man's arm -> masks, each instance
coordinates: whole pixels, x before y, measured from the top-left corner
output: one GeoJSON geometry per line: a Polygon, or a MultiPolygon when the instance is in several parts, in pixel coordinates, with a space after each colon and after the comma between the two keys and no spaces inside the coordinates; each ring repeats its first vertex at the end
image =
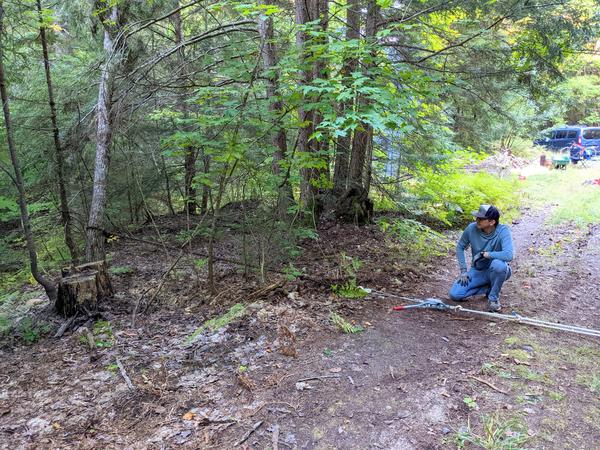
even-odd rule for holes
{"type": "Polygon", "coordinates": [[[491,259],[498,259],[502,261],[508,262],[512,261],[514,256],[512,236],[509,227],[503,227],[500,236],[501,251],[493,251],[487,252],[487,257],[491,259]]]}
{"type": "Polygon", "coordinates": [[[463,232],[460,238],[457,243],[456,250],[456,254],[459,266],[461,272],[467,272],[467,265],[465,255],[465,251],[468,247],[470,243],[468,228],[468,226],[463,232]]]}

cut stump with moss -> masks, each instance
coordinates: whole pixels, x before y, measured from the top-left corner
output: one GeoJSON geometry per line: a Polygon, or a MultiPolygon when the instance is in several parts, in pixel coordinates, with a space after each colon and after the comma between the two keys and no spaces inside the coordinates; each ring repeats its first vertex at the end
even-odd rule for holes
{"type": "Polygon", "coordinates": [[[87,315],[97,311],[97,306],[99,301],[104,298],[111,297],[114,293],[110,279],[106,262],[104,261],[98,261],[76,266],[62,269],[62,278],[59,283],[56,307],[59,313],[66,317],[74,316],[77,312],[87,315]]]}

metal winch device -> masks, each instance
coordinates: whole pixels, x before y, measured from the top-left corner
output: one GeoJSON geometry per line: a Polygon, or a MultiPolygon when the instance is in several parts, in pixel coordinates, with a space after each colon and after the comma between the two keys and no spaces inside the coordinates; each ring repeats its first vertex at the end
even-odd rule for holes
{"type": "Polygon", "coordinates": [[[504,314],[471,309],[458,305],[451,305],[446,303],[439,299],[433,298],[420,299],[387,292],[383,292],[367,288],[361,288],[368,292],[383,297],[399,299],[410,303],[393,307],[392,310],[396,311],[400,311],[412,309],[428,309],[466,314],[480,316],[494,320],[501,320],[543,328],[573,333],[600,338],[600,330],[553,322],[523,316],[515,312],[511,314],[504,314]]]}

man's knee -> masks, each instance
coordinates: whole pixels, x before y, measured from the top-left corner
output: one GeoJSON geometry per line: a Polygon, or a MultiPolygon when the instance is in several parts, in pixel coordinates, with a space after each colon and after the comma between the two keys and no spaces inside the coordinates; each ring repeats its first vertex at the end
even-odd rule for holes
{"type": "Polygon", "coordinates": [[[448,295],[450,299],[451,300],[457,302],[464,301],[466,297],[466,293],[464,287],[459,284],[460,283],[455,283],[451,288],[448,295]]]}
{"type": "Polygon", "coordinates": [[[495,259],[491,262],[490,269],[493,271],[498,274],[507,274],[507,268],[508,266],[506,262],[496,259],[495,259]]]}

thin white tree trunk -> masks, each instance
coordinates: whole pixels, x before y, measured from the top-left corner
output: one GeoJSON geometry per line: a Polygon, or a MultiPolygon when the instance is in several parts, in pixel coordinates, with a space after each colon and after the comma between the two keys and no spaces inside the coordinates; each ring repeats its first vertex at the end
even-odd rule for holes
{"type": "MultiPolygon", "coordinates": [[[[259,31],[261,39],[261,53],[263,61],[263,65],[267,78],[267,85],[266,89],[269,102],[269,107],[274,119],[279,121],[283,110],[283,105],[279,93],[279,82],[280,76],[278,68],[277,70],[278,58],[274,38],[273,20],[272,17],[261,17],[259,20],[259,31]]],[[[285,128],[278,122],[274,127],[274,132],[272,136],[272,143],[275,148],[272,166],[273,172],[279,179],[278,197],[277,208],[279,218],[283,220],[288,216],[288,208],[293,202],[293,198],[292,187],[289,180],[285,174],[282,164],[285,160],[287,153],[287,139],[285,128]]],[[[265,4],[265,0],[260,0],[260,4],[265,4]]]]}
{"type": "Polygon", "coordinates": [[[65,241],[70,253],[72,259],[76,261],[79,257],[79,253],[78,248],[73,236],[71,216],[68,204],[63,162],[64,162],[64,153],[60,138],[58,126],[56,106],[54,98],[48,50],[45,28],[43,21],[41,0],[37,0],[37,4],[38,16],[40,24],[40,39],[43,53],[45,73],[47,85],[49,106],[50,108],[55,150],[55,163],[60,202],[61,218],[64,227],[65,241]]]}
{"type": "MultiPolygon", "coordinates": [[[[105,28],[104,35],[104,48],[106,55],[106,60],[102,66],[102,70],[99,87],[98,101],[96,111],[97,124],[96,143],[96,151],[93,188],[89,219],[86,231],[86,261],[104,260],[105,256],[104,237],[104,219],[107,200],[107,186],[110,155],[110,147],[112,135],[111,122],[112,71],[116,65],[117,55],[114,48],[113,39],[109,30],[105,28]]],[[[110,17],[110,21],[116,22],[118,10],[114,6],[110,17]]]]}

